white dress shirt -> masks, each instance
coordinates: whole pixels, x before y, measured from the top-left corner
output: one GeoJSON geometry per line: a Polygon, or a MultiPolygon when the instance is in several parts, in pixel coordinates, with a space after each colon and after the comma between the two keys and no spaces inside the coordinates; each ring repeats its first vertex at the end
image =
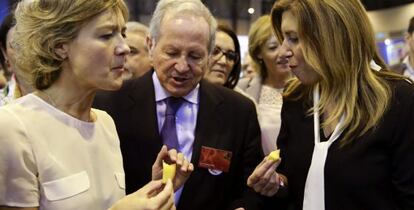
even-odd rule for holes
{"type": "MultiPolygon", "coordinates": [[[[185,158],[189,161],[191,161],[194,140],[195,138],[195,130],[197,119],[199,99],[199,83],[190,93],[183,97],[185,101],[177,111],[176,114],[176,125],[179,148],[180,152],[184,154],[185,158]]],[[[158,129],[160,134],[165,119],[165,115],[166,107],[165,99],[172,95],[162,86],[155,71],[152,76],[154,86],[156,105],[158,125],[158,129]]],[[[177,191],[175,193],[175,200],[176,204],[178,203],[183,187],[182,187],[177,191]]]]}

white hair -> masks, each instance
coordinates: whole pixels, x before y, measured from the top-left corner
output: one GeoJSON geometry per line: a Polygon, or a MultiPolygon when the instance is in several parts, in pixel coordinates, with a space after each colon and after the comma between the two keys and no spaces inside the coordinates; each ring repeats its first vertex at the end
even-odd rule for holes
{"type": "Polygon", "coordinates": [[[160,27],[163,19],[166,14],[171,15],[182,14],[193,15],[191,16],[201,17],[208,23],[210,31],[208,51],[210,52],[214,47],[215,35],[216,31],[217,23],[215,19],[212,15],[208,8],[199,0],[160,0],[157,4],[155,11],[150,22],[150,35],[152,40],[158,41],[160,37],[160,27]]]}

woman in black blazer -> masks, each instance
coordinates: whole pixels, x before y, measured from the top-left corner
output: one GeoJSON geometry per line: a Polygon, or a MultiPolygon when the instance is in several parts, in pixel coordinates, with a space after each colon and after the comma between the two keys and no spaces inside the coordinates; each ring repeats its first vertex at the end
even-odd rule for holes
{"type": "Polygon", "coordinates": [[[273,26],[277,36],[282,43],[280,55],[289,59],[289,66],[297,78],[288,85],[285,91],[282,112],[282,124],[278,142],[281,153],[281,161],[264,160],[251,175],[248,182],[255,190],[269,196],[275,195],[275,201],[284,201],[290,209],[318,210],[401,209],[414,209],[414,168],[411,164],[414,160],[414,130],[410,128],[414,122],[414,87],[406,78],[387,71],[384,62],[379,58],[376,47],[374,33],[364,7],[359,0],[327,0],[323,1],[311,0],[281,0],[276,2],[271,13],[273,26]]]}

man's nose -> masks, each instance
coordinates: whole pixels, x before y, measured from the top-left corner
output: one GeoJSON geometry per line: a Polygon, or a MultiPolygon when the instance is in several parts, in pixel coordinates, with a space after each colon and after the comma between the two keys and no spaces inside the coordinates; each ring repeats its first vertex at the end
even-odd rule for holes
{"type": "Polygon", "coordinates": [[[181,56],[178,60],[175,65],[175,67],[178,72],[184,72],[189,70],[190,68],[186,57],[185,56],[181,56]]]}

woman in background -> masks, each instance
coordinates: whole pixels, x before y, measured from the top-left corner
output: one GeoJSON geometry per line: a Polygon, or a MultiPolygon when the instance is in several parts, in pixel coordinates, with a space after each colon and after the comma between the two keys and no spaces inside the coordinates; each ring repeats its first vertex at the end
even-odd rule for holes
{"type": "Polygon", "coordinates": [[[215,84],[224,86],[231,89],[235,88],[239,78],[241,70],[240,51],[240,47],[239,42],[237,36],[234,31],[227,26],[220,23],[217,28],[215,42],[215,47],[212,52],[210,59],[210,68],[206,72],[204,76],[208,81],[215,84]]]}
{"type": "MultiPolygon", "coordinates": [[[[0,181],[0,209],[43,209],[47,210],[136,209],[175,209],[172,182],[168,181],[164,189],[161,181],[153,181],[136,192],[125,197],[125,184],[122,158],[115,126],[111,117],[105,112],[90,108],[97,89],[115,90],[121,87],[126,55],[130,52],[125,40],[125,22],[128,18],[128,10],[123,0],[67,0],[63,1],[49,0],[23,0],[18,5],[16,11],[16,24],[13,45],[15,49],[17,66],[37,90],[0,109],[0,181]]],[[[153,168],[159,168],[163,159],[177,160],[177,155],[163,147],[153,168]]],[[[192,169],[185,169],[182,174],[189,174],[192,169]]]]}
{"type": "MultiPolygon", "coordinates": [[[[285,92],[282,114],[282,126],[278,141],[278,145],[281,151],[281,161],[264,160],[248,179],[248,185],[253,187],[256,191],[269,196],[276,194],[275,200],[280,201],[283,195],[288,206],[280,209],[307,210],[372,209],[379,210],[402,209],[414,209],[414,141],[414,130],[410,128],[414,123],[414,87],[408,79],[384,69],[380,70],[372,68],[370,64],[373,60],[383,68],[385,64],[378,58],[374,32],[362,3],[358,0],[327,0],[323,1],[307,0],[280,0],[275,3],[271,14],[273,27],[282,44],[280,55],[287,59],[292,72],[298,77],[288,85],[285,92]],[[273,169],[280,163],[277,172],[273,169]]],[[[276,210],[279,205],[268,207],[276,210]]]]}
{"type": "Polygon", "coordinates": [[[238,87],[244,91],[247,95],[255,101],[257,108],[258,118],[262,133],[262,144],[263,150],[266,155],[276,149],[276,141],[280,128],[280,113],[282,106],[282,93],[287,81],[290,77],[290,71],[287,63],[287,59],[283,59],[278,52],[280,44],[272,32],[270,16],[266,15],[261,17],[252,24],[249,33],[249,53],[253,60],[253,65],[259,70],[260,74],[251,79],[244,79],[240,80],[238,87]]]}
{"type": "Polygon", "coordinates": [[[0,46],[1,50],[0,61],[3,68],[7,74],[10,79],[0,95],[0,106],[7,104],[16,99],[29,93],[33,91],[33,87],[24,79],[23,72],[19,71],[16,66],[15,51],[12,46],[15,28],[15,20],[13,12],[10,12],[4,19],[0,27],[0,46]]]}

